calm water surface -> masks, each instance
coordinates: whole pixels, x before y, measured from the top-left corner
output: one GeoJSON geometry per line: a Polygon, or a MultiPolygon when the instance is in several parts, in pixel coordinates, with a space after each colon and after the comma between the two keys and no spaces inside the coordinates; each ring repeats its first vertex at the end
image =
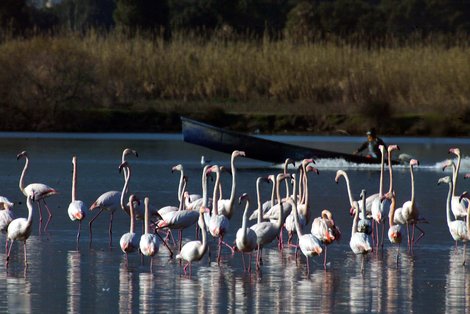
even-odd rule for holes
{"type": "MultiPolygon", "coordinates": [[[[139,135],[117,134],[106,135],[72,134],[1,133],[0,138],[0,193],[15,202],[16,217],[27,217],[25,200],[18,188],[18,180],[25,162],[16,160],[17,153],[26,149],[30,157],[30,169],[26,177],[26,184],[40,181],[56,188],[61,193],[48,199],[53,215],[48,234],[38,233],[38,212],[34,214],[33,235],[27,240],[29,267],[25,272],[21,244],[15,242],[9,267],[0,272],[0,312],[20,313],[61,312],[139,313],[156,312],[285,312],[289,311],[314,312],[436,312],[460,313],[467,312],[470,305],[470,277],[468,267],[462,267],[462,246],[457,255],[446,224],[445,203],[448,186],[437,186],[437,180],[444,175],[439,164],[450,156],[446,153],[450,147],[459,146],[464,154],[461,173],[470,172],[470,139],[384,138],[388,144],[400,144],[401,152],[413,155],[422,164],[415,170],[417,200],[421,213],[430,223],[422,226],[426,233],[411,256],[403,244],[398,267],[396,263],[397,248],[386,241],[384,249],[365,258],[365,273],[361,272],[362,258],[352,253],[349,247],[352,220],[348,213],[349,205],[344,181],[334,183],[336,169],[346,169],[349,175],[355,198],[364,187],[370,194],[378,192],[379,166],[351,165],[339,160],[316,161],[321,175],[310,177],[310,197],[312,216],[316,218],[324,207],[330,209],[343,233],[343,240],[328,247],[328,270],[323,270],[323,256],[310,260],[311,275],[307,276],[304,256],[297,261],[291,249],[279,252],[274,244],[264,250],[264,264],[261,272],[244,273],[240,256],[223,249],[223,260],[220,267],[206,255],[201,262],[194,263],[192,277],[184,277],[179,262],[169,258],[168,252],[162,245],[150,271],[148,258],[142,262],[138,254],[129,255],[128,263],[119,248],[119,237],[129,229],[129,217],[121,211],[115,213],[113,231],[113,248],[109,250],[107,229],[109,214],[105,212],[95,221],[93,245],[88,247],[88,222],[95,213],[89,212],[83,225],[81,243],[77,250],[75,239],[77,224],[68,220],[67,209],[71,196],[72,155],[78,156],[78,197],[88,206],[103,192],[122,189],[123,180],[118,171],[122,150],[129,146],[139,152],[139,158],[129,157],[133,171],[130,190],[142,198],[148,196],[152,203],[160,206],[177,205],[178,174],[171,174],[171,166],[182,163],[189,178],[189,192],[200,193],[201,155],[220,165],[229,165],[229,156],[183,142],[180,135],[139,135]]],[[[255,199],[255,181],[258,176],[277,173],[281,167],[241,157],[236,162],[240,169],[238,173],[238,194],[247,192],[255,199]]],[[[269,137],[273,139],[336,151],[352,152],[363,139],[354,137],[269,137]]],[[[410,176],[407,166],[394,167],[394,183],[399,204],[410,198],[410,176]]],[[[242,208],[237,205],[226,240],[231,244],[241,223],[242,208]]],[[[470,183],[461,174],[457,193],[470,189],[470,183]]],[[[225,198],[230,194],[230,176],[222,178],[225,198]]],[[[194,240],[194,228],[184,231],[184,242],[194,240]]],[[[263,200],[270,198],[270,185],[262,187],[263,200]]],[[[209,240],[213,252],[217,243],[209,240]]],[[[4,261],[5,255],[1,249],[0,259],[4,261]]],[[[388,175],[384,184],[388,188],[388,175]]]]}

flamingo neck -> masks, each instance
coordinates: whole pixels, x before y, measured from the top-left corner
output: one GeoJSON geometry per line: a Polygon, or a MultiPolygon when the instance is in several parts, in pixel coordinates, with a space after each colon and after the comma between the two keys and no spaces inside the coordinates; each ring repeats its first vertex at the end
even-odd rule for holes
{"type": "Polygon", "coordinates": [[[283,216],[283,206],[280,195],[280,178],[277,179],[276,188],[277,199],[279,206],[278,219],[276,223],[277,228],[280,229],[284,223],[282,218],[283,216]]]}
{"type": "Polygon", "coordinates": [[[130,233],[134,233],[134,209],[133,200],[130,200],[129,210],[130,212],[130,233]]]}
{"type": "Polygon", "coordinates": [[[231,191],[229,202],[229,205],[227,209],[227,216],[229,219],[232,215],[232,212],[234,204],[235,197],[236,191],[236,173],[235,160],[235,156],[233,155],[231,159],[232,182],[231,191]]]}
{"type": "Polygon", "coordinates": [[[455,196],[457,183],[458,178],[458,174],[460,169],[461,161],[461,155],[459,152],[457,155],[457,164],[455,168],[455,172],[453,178],[453,184],[454,194],[455,196]]]}
{"type": "Polygon", "coordinates": [[[26,197],[25,189],[24,178],[27,172],[29,165],[29,158],[26,156],[24,156],[25,160],[25,164],[21,175],[20,178],[19,183],[19,187],[22,192],[26,197]]]}
{"type": "Polygon", "coordinates": [[[148,202],[145,202],[144,222],[145,230],[144,229],[145,234],[149,234],[149,207],[148,202]]]}
{"type": "Polygon", "coordinates": [[[393,175],[391,159],[391,151],[389,151],[388,154],[388,158],[389,176],[389,192],[391,195],[393,188],[393,175]]]}
{"type": "Polygon", "coordinates": [[[202,206],[205,207],[207,206],[207,177],[206,172],[207,168],[206,166],[203,170],[202,179],[201,177],[202,189],[202,206]]]}
{"type": "Polygon", "coordinates": [[[180,178],[178,188],[178,199],[181,203],[181,196],[184,190],[182,187],[183,185],[184,172],[182,168],[180,171],[180,178]]]}
{"type": "Polygon", "coordinates": [[[32,198],[28,196],[27,199],[28,216],[27,221],[27,225],[30,226],[32,225],[33,219],[33,202],[32,198]]]}
{"type": "Polygon", "coordinates": [[[414,175],[413,166],[410,166],[411,183],[411,201],[412,207],[414,204],[415,194],[415,190],[414,175]]]}
{"type": "Polygon", "coordinates": [[[360,209],[358,208],[356,208],[353,220],[352,229],[351,234],[355,234],[357,232],[357,228],[359,212],[360,209]]]}
{"type": "Polygon", "coordinates": [[[243,231],[243,239],[245,239],[246,238],[247,230],[248,211],[249,207],[249,202],[247,199],[246,203],[245,208],[243,215],[242,222],[242,227],[241,227],[243,231]]]}
{"type": "MultiPolygon", "coordinates": [[[[453,192],[453,182],[449,182],[449,190],[446,202],[446,211],[447,223],[449,226],[452,221],[451,210],[451,200],[453,192]]],[[[467,220],[467,225],[468,223],[468,218],[467,220]]]]}
{"type": "Polygon", "coordinates": [[[381,197],[383,194],[383,186],[384,168],[384,152],[382,149],[381,154],[381,167],[380,172],[379,189],[379,196],[381,197]]]}
{"type": "Polygon", "coordinates": [[[128,209],[124,202],[124,198],[127,191],[131,175],[131,172],[129,167],[124,167],[128,172],[127,171],[127,175],[125,175],[125,181],[121,194],[120,203],[121,207],[125,212],[129,213],[130,209],[128,209]]]}
{"type": "Polygon", "coordinates": [[[213,193],[212,207],[213,206],[212,210],[212,214],[217,216],[218,214],[218,193],[217,195],[219,185],[220,183],[220,172],[217,168],[216,173],[216,178],[213,193]]]}
{"type": "Polygon", "coordinates": [[[276,185],[274,180],[273,182],[272,190],[271,199],[271,207],[273,207],[275,202],[274,200],[275,198],[276,185]]]}
{"type": "Polygon", "coordinates": [[[389,223],[390,227],[394,226],[394,218],[396,206],[396,198],[394,197],[392,197],[390,208],[389,219],[389,223]]]}
{"type": "Polygon", "coordinates": [[[71,197],[73,203],[76,199],[76,191],[77,173],[77,165],[75,157],[73,159],[73,168],[72,185],[72,192],[71,197]]]}
{"type": "Polygon", "coordinates": [[[200,213],[199,219],[199,223],[201,228],[202,240],[202,245],[198,248],[198,252],[200,256],[203,256],[207,250],[207,237],[205,221],[203,215],[203,213],[200,213]]]}
{"type": "Polygon", "coordinates": [[[353,206],[354,199],[353,198],[351,189],[350,184],[350,182],[348,176],[345,172],[343,172],[343,176],[344,176],[346,182],[348,195],[351,207],[352,206],[353,206]]]}
{"type": "Polygon", "coordinates": [[[258,211],[258,223],[262,222],[261,221],[260,219],[261,219],[262,206],[261,201],[260,186],[261,178],[258,178],[256,182],[257,201],[258,211]]]}

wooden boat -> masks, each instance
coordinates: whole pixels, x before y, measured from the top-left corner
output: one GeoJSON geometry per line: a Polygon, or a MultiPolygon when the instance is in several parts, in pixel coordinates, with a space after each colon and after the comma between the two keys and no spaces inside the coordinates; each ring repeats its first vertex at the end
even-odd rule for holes
{"type": "MultiPolygon", "coordinates": [[[[246,157],[258,160],[275,163],[283,163],[287,158],[291,158],[295,160],[301,160],[306,158],[321,159],[343,159],[346,161],[355,163],[376,164],[380,163],[380,159],[363,156],[317,149],[311,148],[273,141],[217,127],[184,117],[181,117],[183,138],[186,142],[206,147],[213,150],[230,154],[235,150],[240,150],[245,151],[246,157]]],[[[399,162],[394,161],[395,164],[399,162]]]]}

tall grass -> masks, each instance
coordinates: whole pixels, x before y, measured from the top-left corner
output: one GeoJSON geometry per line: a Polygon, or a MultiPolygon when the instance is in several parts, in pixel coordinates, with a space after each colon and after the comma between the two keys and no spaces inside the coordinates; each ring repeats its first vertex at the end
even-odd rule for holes
{"type": "Polygon", "coordinates": [[[425,41],[407,45],[391,44],[386,48],[370,49],[328,41],[315,44],[294,44],[287,41],[226,40],[216,39],[204,41],[190,36],[175,36],[171,42],[148,39],[142,36],[131,38],[115,32],[104,36],[94,32],[83,35],[69,33],[53,36],[40,36],[27,39],[8,39],[0,44],[0,101],[5,108],[13,108],[27,119],[39,114],[54,120],[54,115],[61,110],[87,108],[123,108],[169,110],[176,104],[187,111],[205,110],[204,104],[217,104],[228,112],[248,112],[318,114],[353,113],[371,112],[369,107],[378,106],[396,114],[427,113],[466,114],[470,107],[470,48],[465,45],[451,46],[425,41]]]}

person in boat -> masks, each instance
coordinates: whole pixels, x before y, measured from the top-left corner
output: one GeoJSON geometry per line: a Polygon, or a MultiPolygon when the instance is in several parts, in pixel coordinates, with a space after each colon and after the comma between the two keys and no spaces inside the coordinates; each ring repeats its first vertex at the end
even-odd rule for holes
{"type": "Polygon", "coordinates": [[[367,156],[371,158],[379,158],[381,157],[381,153],[379,147],[379,145],[383,145],[386,149],[386,145],[382,139],[378,137],[377,136],[375,128],[370,128],[366,133],[367,137],[367,141],[361,144],[357,150],[352,153],[356,155],[361,152],[367,148],[368,149],[367,156]]]}

